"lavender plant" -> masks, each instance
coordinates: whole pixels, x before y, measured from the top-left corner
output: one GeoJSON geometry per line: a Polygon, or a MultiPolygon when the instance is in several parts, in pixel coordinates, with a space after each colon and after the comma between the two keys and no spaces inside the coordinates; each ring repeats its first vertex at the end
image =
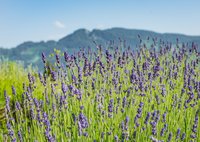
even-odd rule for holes
{"type": "MultiPolygon", "coordinates": [[[[56,63],[54,68],[48,65],[47,57],[43,52],[41,61],[44,63],[44,73],[39,73],[36,77],[32,72],[27,75],[28,82],[23,85],[23,91],[21,99],[16,99],[13,107],[10,102],[9,95],[5,90],[6,105],[5,109],[6,123],[7,125],[2,134],[0,140],[15,141],[47,141],[51,142],[60,141],[123,141],[147,142],[150,141],[156,142],[167,141],[200,141],[200,122],[199,124],[200,108],[200,53],[196,44],[191,44],[173,45],[164,41],[160,43],[155,41],[148,48],[148,44],[142,42],[137,50],[117,45],[113,42],[110,46],[115,48],[103,50],[102,46],[98,46],[97,52],[82,50],[71,55],[66,52],[62,54],[55,54],[56,63]],[[37,87],[42,88],[43,92],[37,91],[37,87]],[[41,98],[37,97],[40,94],[41,98]]],[[[15,86],[11,86],[13,95],[18,94],[15,86]]]]}

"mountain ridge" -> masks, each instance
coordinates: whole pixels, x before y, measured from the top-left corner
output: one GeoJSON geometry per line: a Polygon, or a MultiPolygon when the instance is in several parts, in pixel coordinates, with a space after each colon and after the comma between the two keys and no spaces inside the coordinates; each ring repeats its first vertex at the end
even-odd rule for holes
{"type": "Polygon", "coordinates": [[[54,39],[43,41],[45,40],[35,41],[30,41],[32,40],[25,41],[13,47],[6,48],[1,45],[0,48],[1,49],[11,49],[16,48],[21,45],[23,44],[30,43],[35,43],[46,42],[44,43],[51,42],[57,42],[64,38],[69,36],[73,34],[78,32],[79,31],[86,31],[90,33],[94,32],[95,31],[103,31],[118,30],[134,31],[141,32],[141,31],[144,32],[150,32],[162,35],[167,35],[182,36],[192,37],[196,38],[200,38],[200,35],[190,35],[181,33],[165,32],[158,32],[151,30],[135,29],[124,28],[118,27],[113,27],[115,28],[110,28],[102,30],[98,29],[88,30],[85,28],[81,28],[65,36],[60,39],[56,40],[52,40],[54,39]]]}
{"type": "Polygon", "coordinates": [[[2,57],[6,58],[10,60],[18,60],[22,61],[27,65],[31,63],[31,64],[36,65],[40,67],[42,66],[42,62],[40,59],[41,53],[44,52],[48,55],[49,54],[53,52],[54,48],[55,48],[62,51],[62,52],[66,51],[70,53],[72,53],[78,51],[80,47],[81,48],[85,47],[85,48],[89,47],[94,49],[95,47],[93,41],[104,46],[110,41],[116,41],[120,38],[124,40],[126,40],[128,46],[129,44],[131,48],[135,48],[137,44],[139,44],[138,34],[139,36],[140,34],[141,39],[146,39],[147,37],[154,38],[162,39],[164,41],[175,43],[177,38],[178,38],[180,42],[190,43],[194,42],[198,44],[200,44],[200,36],[194,36],[176,33],[160,33],[148,30],[133,29],[129,29],[125,28],[115,27],[116,28],[111,28],[103,30],[95,29],[94,29],[90,31],[86,29],[83,28],[79,29],[68,35],[63,37],[56,41],[55,40],[41,41],[36,42],[30,41],[24,42],[20,44],[13,48],[5,49],[7,48],[0,48],[0,57],[2,57]]]}

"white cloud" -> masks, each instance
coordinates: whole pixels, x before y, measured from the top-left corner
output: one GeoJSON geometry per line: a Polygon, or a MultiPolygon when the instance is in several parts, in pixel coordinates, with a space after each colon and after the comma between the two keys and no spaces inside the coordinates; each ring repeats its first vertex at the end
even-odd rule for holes
{"type": "Polygon", "coordinates": [[[58,21],[58,20],[54,22],[54,24],[57,28],[64,29],[65,28],[65,24],[60,21],[58,21]]]}
{"type": "Polygon", "coordinates": [[[106,27],[102,24],[99,24],[95,27],[98,29],[104,29],[106,27]]]}

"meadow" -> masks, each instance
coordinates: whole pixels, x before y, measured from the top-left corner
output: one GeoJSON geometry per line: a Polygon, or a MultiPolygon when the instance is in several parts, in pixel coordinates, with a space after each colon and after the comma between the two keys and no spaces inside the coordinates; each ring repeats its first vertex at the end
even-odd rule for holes
{"type": "Polygon", "coordinates": [[[48,55],[42,54],[41,60],[44,64],[44,70],[40,71],[30,68],[26,69],[20,64],[9,62],[0,62],[0,89],[1,107],[0,112],[1,130],[0,141],[24,142],[29,141],[47,142],[86,141],[102,142],[107,141],[123,142],[127,141],[138,142],[173,142],[177,141],[190,142],[200,141],[200,124],[199,120],[200,112],[200,55],[198,47],[195,43],[188,44],[179,42],[175,45],[165,42],[154,41],[152,44],[141,43],[137,50],[132,49],[121,42],[120,44],[111,43],[109,47],[105,49],[97,45],[97,51],[82,49],[78,52],[71,55],[66,52],[62,53],[54,52],[55,62],[50,66],[48,62],[48,55]]]}

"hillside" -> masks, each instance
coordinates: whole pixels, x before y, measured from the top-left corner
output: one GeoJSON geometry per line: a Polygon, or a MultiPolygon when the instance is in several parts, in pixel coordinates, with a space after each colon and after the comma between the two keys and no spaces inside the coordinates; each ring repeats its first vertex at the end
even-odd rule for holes
{"type": "Polygon", "coordinates": [[[23,61],[26,65],[31,64],[36,65],[40,67],[42,67],[42,62],[40,59],[41,53],[44,52],[48,55],[48,54],[52,53],[55,48],[62,51],[67,51],[68,53],[72,53],[76,51],[80,48],[86,48],[90,47],[91,49],[95,49],[95,45],[93,41],[104,46],[105,47],[107,47],[110,41],[112,41],[119,42],[119,38],[123,40],[126,40],[126,44],[132,48],[135,48],[139,43],[138,35],[140,35],[141,39],[146,39],[149,37],[153,37],[158,39],[157,41],[163,40],[168,42],[175,43],[177,38],[178,38],[180,42],[190,43],[194,42],[198,44],[200,44],[200,36],[190,36],[179,34],[171,34],[167,33],[163,34],[150,31],[142,30],[138,30],[119,28],[114,28],[110,29],[104,30],[99,30],[95,29],[91,31],[89,31],[85,29],[80,29],[69,35],[68,35],[57,41],[53,41],[53,40],[45,42],[44,41],[38,42],[30,42],[32,41],[25,42],[15,47],[16,48],[8,49],[0,48],[0,57],[2,57],[11,60],[18,60],[23,61]]]}

